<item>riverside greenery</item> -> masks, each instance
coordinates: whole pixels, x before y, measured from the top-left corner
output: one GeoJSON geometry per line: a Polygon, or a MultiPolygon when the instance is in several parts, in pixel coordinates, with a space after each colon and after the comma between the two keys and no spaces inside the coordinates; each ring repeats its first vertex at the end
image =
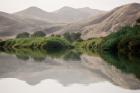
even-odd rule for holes
{"type": "Polygon", "coordinates": [[[140,48],[140,25],[135,25],[133,26],[125,26],[119,29],[119,31],[115,32],[113,32],[109,35],[105,37],[95,38],[89,39],[85,41],[77,42],[76,41],[75,46],[82,48],[91,50],[92,51],[108,51],[121,52],[125,53],[130,52],[140,53],[139,46],[140,48]]]}
{"type": "Polygon", "coordinates": [[[26,48],[37,49],[35,48],[39,49],[43,49],[41,48],[46,49],[61,49],[72,48],[72,45],[67,40],[62,37],[58,37],[54,36],[52,37],[38,37],[32,38],[34,37],[30,38],[22,38],[12,39],[0,42],[0,46],[4,48],[26,48]]]}
{"type": "Polygon", "coordinates": [[[20,59],[25,60],[29,60],[27,59],[32,58],[36,61],[41,61],[45,60],[46,56],[52,57],[53,58],[57,58],[57,57],[61,58],[65,60],[76,60],[74,61],[80,60],[80,55],[85,53],[89,55],[99,56],[109,64],[110,64],[121,70],[121,71],[130,74],[134,74],[139,80],[140,78],[140,73],[139,75],[140,69],[140,61],[139,63],[140,58],[139,53],[140,55],[140,49],[139,51],[140,43],[140,25],[136,25],[132,26],[127,26],[123,27],[116,32],[114,32],[109,35],[105,37],[96,38],[92,38],[87,40],[78,40],[74,42],[71,42],[67,40],[64,36],[58,36],[40,37],[20,38],[13,39],[0,42],[0,52],[5,52],[9,54],[14,54],[20,59]],[[70,48],[75,48],[75,51],[74,49],[70,48]]]}
{"type": "MultiPolygon", "coordinates": [[[[56,36],[42,37],[38,37],[20,38],[12,39],[0,42],[0,46],[6,48],[36,48],[41,49],[41,48],[50,50],[51,49],[64,49],[75,48],[73,47],[78,48],[94,51],[117,51],[127,53],[129,51],[134,52],[138,52],[139,54],[140,40],[140,25],[136,25],[132,26],[125,26],[119,29],[119,31],[115,32],[113,32],[109,35],[105,37],[96,38],[92,38],[87,40],[81,40],[81,38],[80,37],[73,42],[68,40],[67,35],[65,34],[62,36],[56,36]]],[[[79,34],[78,35],[79,37],[79,34]]]]}

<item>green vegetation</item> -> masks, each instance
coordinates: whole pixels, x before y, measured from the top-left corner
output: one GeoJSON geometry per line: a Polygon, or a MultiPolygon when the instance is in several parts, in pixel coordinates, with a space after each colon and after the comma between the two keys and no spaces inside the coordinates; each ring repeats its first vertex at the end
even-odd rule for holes
{"type": "Polygon", "coordinates": [[[75,45],[78,47],[87,48],[93,50],[98,48],[100,43],[101,43],[102,39],[103,38],[94,38],[92,39],[88,39],[90,40],[76,42],[75,45]]]}
{"type": "Polygon", "coordinates": [[[71,42],[72,42],[76,41],[81,40],[81,33],[78,32],[74,33],[67,32],[63,34],[63,37],[67,40],[71,42]]]}
{"type": "Polygon", "coordinates": [[[31,36],[32,37],[45,37],[47,35],[45,33],[41,31],[36,31],[38,32],[34,32],[31,36]]]}
{"type": "MultiPolygon", "coordinates": [[[[50,49],[57,49],[55,50],[62,49],[73,48],[73,46],[76,48],[81,48],[87,50],[91,50],[92,52],[103,51],[110,51],[127,53],[128,51],[135,52],[140,52],[139,48],[140,46],[140,25],[137,25],[137,24],[133,26],[127,26],[123,27],[116,32],[114,32],[109,35],[105,37],[96,38],[92,38],[84,41],[84,40],[81,39],[81,34],[77,32],[78,33],[71,33],[67,32],[63,34],[63,36],[58,35],[54,35],[47,37],[45,37],[45,33],[41,31],[39,31],[35,32],[30,38],[30,34],[26,32],[19,34],[18,34],[16,39],[12,39],[4,41],[1,41],[0,44],[1,47],[16,48],[39,48],[39,49],[41,48],[49,50],[50,49]]],[[[139,19],[138,18],[137,23],[139,23],[139,19]]]]}
{"type": "Polygon", "coordinates": [[[16,38],[29,38],[30,36],[31,35],[27,32],[22,32],[24,33],[17,34],[16,38]]]}
{"type": "Polygon", "coordinates": [[[118,49],[118,51],[124,49],[124,48],[128,50],[128,48],[132,46],[135,47],[135,45],[139,45],[140,43],[138,39],[139,37],[140,39],[140,26],[138,25],[136,25],[132,27],[130,26],[128,26],[122,27],[119,31],[112,33],[103,39],[100,45],[100,49],[105,50],[117,51],[118,49]],[[136,39],[137,37],[137,41],[136,39]]]}
{"type": "Polygon", "coordinates": [[[45,37],[47,35],[45,33],[41,31],[36,31],[38,32],[34,32],[31,36],[30,33],[26,32],[24,32],[17,34],[16,38],[24,38],[37,37],[45,37]]]}
{"type": "Polygon", "coordinates": [[[46,44],[42,45],[44,49],[56,49],[54,50],[61,49],[72,48],[72,45],[69,43],[71,42],[69,42],[63,38],[61,37],[50,37],[48,38],[47,39],[46,44]]]}
{"type": "Polygon", "coordinates": [[[0,42],[0,46],[4,48],[26,48],[39,49],[43,49],[41,48],[46,49],[61,49],[72,48],[72,46],[68,41],[61,37],[45,37],[41,38],[43,37],[39,37],[37,38],[24,38],[12,39],[0,42]]]}
{"type": "MultiPolygon", "coordinates": [[[[123,27],[116,32],[114,32],[109,35],[105,37],[96,38],[92,38],[87,40],[81,40],[81,34],[77,33],[66,33],[62,36],[58,35],[53,35],[48,37],[44,37],[43,34],[34,33],[34,35],[29,38],[29,36],[25,35],[18,35],[18,38],[9,40],[3,41],[0,42],[0,48],[1,52],[5,52],[11,54],[15,54],[18,58],[26,61],[27,60],[31,58],[32,58],[36,61],[41,61],[45,60],[46,57],[56,58],[60,58],[66,60],[71,60],[78,61],[81,59],[80,56],[81,54],[85,53],[89,55],[100,56],[107,62],[112,65],[119,69],[123,72],[133,74],[137,77],[140,78],[140,73],[139,75],[140,69],[140,61],[139,63],[140,58],[139,53],[140,55],[140,49],[139,51],[140,45],[140,25],[137,24],[133,26],[127,26],[123,27]],[[71,48],[75,48],[75,50],[73,49],[71,48]]],[[[138,19],[136,23],[139,23],[138,19]]]]}
{"type": "MultiPolygon", "coordinates": [[[[117,52],[128,53],[126,52],[140,53],[139,46],[140,48],[140,18],[136,20],[136,24],[132,26],[125,26],[120,28],[117,32],[113,32],[107,36],[105,37],[95,38],[91,38],[87,40],[83,41],[78,41],[74,43],[74,45],[76,48],[80,48],[92,51],[93,52],[108,51],[117,52]]],[[[70,37],[68,33],[65,34],[67,35],[65,36],[70,37]]]]}
{"type": "Polygon", "coordinates": [[[122,53],[125,53],[129,52],[134,53],[140,53],[140,49],[139,51],[140,45],[140,35],[139,34],[134,36],[133,35],[128,38],[128,37],[123,38],[119,43],[118,46],[118,51],[122,53]]]}
{"type": "Polygon", "coordinates": [[[136,21],[137,25],[138,24],[140,23],[140,19],[139,17],[136,21]]]}
{"type": "Polygon", "coordinates": [[[81,48],[85,50],[89,50],[93,52],[102,51],[113,51],[126,53],[129,51],[134,52],[138,52],[139,54],[140,50],[138,49],[140,46],[140,25],[136,25],[132,26],[127,26],[123,27],[116,32],[114,32],[109,35],[105,37],[96,38],[92,38],[84,41],[82,40],[81,39],[81,34],[79,33],[70,33],[68,32],[66,33],[62,36],[53,35],[48,37],[44,37],[45,35],[46,34],[40,31],[36,32],[29,38],[29,33],[23,32],[25,33],[18,34],[16,39],[12,39],[4,41],[1,41],[0,44],[1,47],[16,48],[39,48],[39,49],[41,48],[49,50],[50,49],[56,49],[56,50],[60,49],[73,48],[73,46],[76,48],[81,48]],[[70,43],[71,42],[73,43],[70,43]]]}

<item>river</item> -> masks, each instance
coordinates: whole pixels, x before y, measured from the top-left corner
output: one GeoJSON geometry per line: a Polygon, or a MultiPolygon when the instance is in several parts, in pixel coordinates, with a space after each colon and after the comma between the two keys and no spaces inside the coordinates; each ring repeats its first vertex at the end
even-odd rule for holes
{"type": "MultiPolygon", "coordinates": [[[[23,51],[15,51],[9,52],[5,51],[7,52],[1,52],[0,55],[0,93],[140,93],[140,82],[139,75],[136,74],[139,69],[132,64],[131,68],[124,69],[125,67],[127,65],[121,65],[121,67],[117,66],[119,65],[114,65],[114,62],[123,62],[119,60],[114,58],[114,56],[106,55],[99,56],[95,54],[91,55],[85,54],[81,54],[74,51],[68,51],[64,53],[55,53],[47,54],[42,51],[31,52],[23,51]],[[111,64],[106,61],[113,61],[111,64]],[[134,67],[137,71],[133,71],[132,67],[133,69],[134,67]]],[[[138,63],[139,66],[138,60],[135,56],[136,65],[138,63]]],[[[129,60],[125,60],[125,62],[127,61],[129,60]]]]}

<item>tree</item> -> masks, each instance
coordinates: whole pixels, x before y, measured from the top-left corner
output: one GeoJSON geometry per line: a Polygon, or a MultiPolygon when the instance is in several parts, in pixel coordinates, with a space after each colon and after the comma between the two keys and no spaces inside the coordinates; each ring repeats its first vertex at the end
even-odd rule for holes
{"type": "Polygon", "coordinates": [[[136,21],[136,25],[140,25],[140,19],[139,17],[136,21]]]}
{"type": "Polygon", "coordinates": [[[72,41],[76,41],[74,40],[78,41],[76,40],[81,40],[81,33],[77,32],[75,33],[71,33],[71,37],[72,41]]]}
{"type": "Polygon", "coordinates": [[[77,32],[75,33],[71,33],[67,32],[63,34],[64,38],[68,40],[68,41],[72,41],[73,42],[74,41],[81,40],[81,33],[77,32]]]}
{"type": "Polygon", "coordinates": [[[16,38],[29,38],[30,36],[31,35],[27,32],[23,32],[19,34],[17,34],[16,38]]]}
{"type": "Polygon", "coordinates": [[[47,35],[45,33],[41,31],[36,31],[38,32],[34,32],[32,35],[32,37],[45,37],[47,35]]]}
{"type": "Polygon", "coordinates": [[[137,24],[140,24],[140,19],[139,17],[136,21],[137,24]]]}
{"type": "Polygon", "coordinates": [[[71,41],[71,36],[69,32],[65,32],[63,35],[63,36],[66,40],[71,41]]]}

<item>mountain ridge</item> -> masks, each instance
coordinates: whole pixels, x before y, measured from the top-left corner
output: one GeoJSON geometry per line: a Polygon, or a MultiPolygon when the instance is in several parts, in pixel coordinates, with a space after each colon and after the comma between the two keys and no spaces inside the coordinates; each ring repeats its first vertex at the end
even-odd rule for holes
{"type": "Polygon", "coordinates": [[[140,4],[138,3],[129,3],[131,4],[126,4],[115,8],[112,10],[108,12],[103,14],[96,17],[92,17],[83,21],[81,21],[74,23],[69,24],[65,27],[64,28],[59,30],[52,34],[62,34],[66,32],[81,32],[82,34],[82,38],[85,39],[86,39],[94,37],[103,37],[111,33],[112,32],[114,32],[121,28],[123,26],[127,25],[131,25],[135,24],[136,20],[140,17],[140,4]]]}
{"type": "MultiPolygon", "coordinates": [[[[51,23],[46,19],[41,19],[43,18],[39,16],[32,17],[34,16],[29,17],[25,17],[14,14],[9,14],[4,12],[0,12],[0,22],[1,20],[0,27],[0,36],[2,37],[7,36],[11,36],[15,35],[24,31],[31,33],[37,31],[37,30],[41,30],[45,32],[49,35],[54,34],[62,34],[66,32],[81,32],[82,34],[82,38],[85,39],[96,37],[105,36],[111,33],[116,31],[121,27],[127,25],[131,25],[135,24],[136,18],[137,20],[140,16],[140,4],[138,3],[133,3],[129,4],[123,5],[122,6],[115,8],[112,10],[108,12],[106,12],[97,16],[86,17],[83,15],[85,19],[78,21],[74,22],[62,23],[64,22],[59,23],[61,19],[62,17],[59,15],[58,17],[57,13],[54,12],[50,19],[57,20],[55,19],[60,19],[56,21],[59,21],[57,24],[57,22],[51,23]]],[[[44,13],[45,12],[45,18],[46,16],[47,15],[51,15],[51,14],[42,10],[41,11],[44,13]]],[[[36,8],[37,7],[30,7],[29,10],[32,11],[32,9],[36,8]]],[[[37,14],[41,15],[42,13],[38,13],[36,10],[37,14]]],[[[71,20],[66,17],[67,21],[69,20],[71,20]]],[[[77,10],[81,10],[81,7],[80,9],[75,9],[77,10]]],[[[83,9],[82,11],[87,8],[82,8],[83,9]]],[[[40,11],[40,9],[36,9],[40,11]]],[[[60,15],[63,15],[63,11],[62,14],[60,15]]],[[[71,14],[67,14],[70,15],[71,17],[71,14]]],[[[63,10],[65,8],[64,6],[63,10]]],[[[68,6],[67,8],[69,8],[68,6]]],[[[74,18],[73,20],[75,20],[74,18]]]]}
{"type": "Polygon", "coordinates": [[[93,16],[97,16],[105,12],[105,11],[98,10],[89,8],[72,8],[70,7],[65,6],[53,12],[47,12],[39,8],[35,7],[30,7],[21,11],[14,13],[14,15],[19,16],[25,17],[28,18],[36,18],[41,20],[45,20],[49,22],[56,23],[70,23],[82,20],[89,17],[93,16]],[[85,10],[87,9],[87,11],[85,10]]]}

